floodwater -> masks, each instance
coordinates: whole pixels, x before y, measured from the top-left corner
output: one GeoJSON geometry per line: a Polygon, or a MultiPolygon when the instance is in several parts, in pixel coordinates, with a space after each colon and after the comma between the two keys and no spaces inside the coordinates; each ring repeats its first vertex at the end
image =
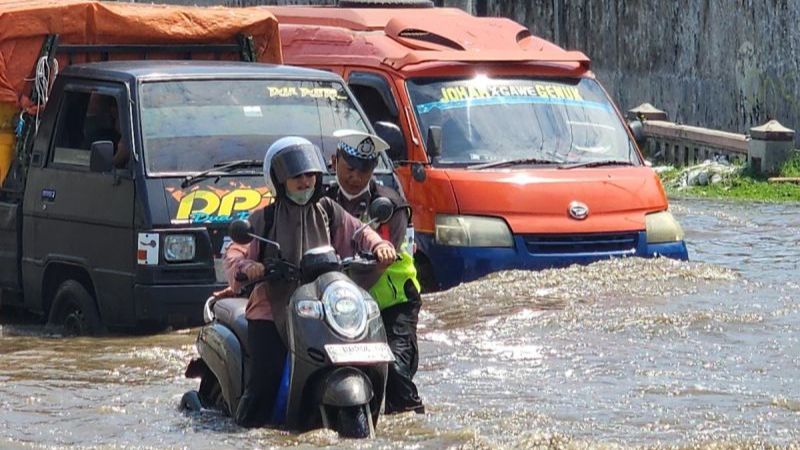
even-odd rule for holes
{"type": "Polygon", "coordinates": [[[9,322],[0,325],[0,448],[252,448],[256,447],[465,449],[526,448],[755,448],[800,446],[800,285],[800,216],[798,206],[677,200],[671,208],[684,227],[692,262],[628,259],[542,272],[504,272],[426,298],[420,327],[421,365],[417,380],[428,413],[382,417],[373,441],[340,440],[334,432],[319,431],[296,435],[270,429],[248,430],[237,427],[230,419],[214,413],[184,414],[176,408],[182,394],[198,384],[181,376],[194,351],[195,330],[140,337],[63,339],[46,335],[40,326],[9,322]]]}

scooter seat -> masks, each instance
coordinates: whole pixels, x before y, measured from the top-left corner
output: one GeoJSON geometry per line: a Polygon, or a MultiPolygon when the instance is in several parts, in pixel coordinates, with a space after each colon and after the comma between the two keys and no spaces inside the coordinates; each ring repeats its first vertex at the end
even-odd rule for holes
{"type": "Polygon", "coordinates": [[[213,307],[214,316],[218,322],[226,326],[234,332],[246,353],[247,351],[247,321],[245,315],[245,310],[248,300],[245,298],[236,298],[234,297],[221,299],[216,302],[213,307]]]}

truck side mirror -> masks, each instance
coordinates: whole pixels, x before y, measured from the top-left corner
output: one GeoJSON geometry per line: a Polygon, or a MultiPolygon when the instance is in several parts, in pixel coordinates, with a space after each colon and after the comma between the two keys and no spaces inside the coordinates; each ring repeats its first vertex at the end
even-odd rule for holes
{"type": "Polygon", "coordinates": [[[628,126],[637,144],[641,149],[646,141],[646,136],[645,136],[642,122],[639,120],[633,120],[628,122],[628,126]]]}
{"type": "Polygon", "coordinates": [[[442,133],[442,127],[433,125],[428,127],[427,134],[426,143],[426,147],[428,155],[430,160],[437,158],[441,155],[442,133]]]}
{"type": "Polygon", "coordinates": [[[391,122],[383,121],[374,122],[374,128],[377,135],[389,144],[388,156],[394,161],[402,161],[408,159],[406,146],[404,138],[400,129],[397,125],[391,122]]]}
{"type": "Polygon", "coordinates": [[[113,166],[114,144],[110,141],[105,141],[98,141],[92,142],[90,149],[90,170],[93,172],[112,172],[113,166]]]}

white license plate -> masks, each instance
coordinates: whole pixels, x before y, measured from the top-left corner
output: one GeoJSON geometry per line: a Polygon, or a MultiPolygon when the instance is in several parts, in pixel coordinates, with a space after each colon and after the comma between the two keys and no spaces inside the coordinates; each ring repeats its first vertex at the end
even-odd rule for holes
{"type": "Polygon", "coordinates": [[[219,258],[214,258],[214,265],[217,283],[223,283],[227,284],[228,281],[225,272],[223,259],[219,258]]]}
{"type": "Polygon", "coordinates": [[[360,344],[331,344],[325,345],[325,349],[331,361],[335,364],[385,362],[389,362],[394,361],[394,357],[388,345],[384,343],[364,343],[360,344]]]}

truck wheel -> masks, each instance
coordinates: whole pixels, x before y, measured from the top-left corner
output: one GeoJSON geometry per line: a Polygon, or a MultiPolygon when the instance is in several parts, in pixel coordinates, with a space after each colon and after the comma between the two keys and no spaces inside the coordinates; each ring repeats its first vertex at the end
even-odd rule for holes
{"type": "Polygon", "coordinates": [[[74,280],[67,280],[60,285],[55,295],[48,319],[48,326],[63,327],[64,334],[72,336],[94,336],[105,332],[94,299],[82,284],[74,280]]]}
{"type": "Polygon", "coordinates": [[[430,8],[434,7],[433,2],[429,0],[340,0],[338,4],[340,8],[430,8]]]}
{"type": "Polygon", "coordinates": [[[361,405],[362,406],[344,407],[338,409],[335,424],[335,430],[341,437],[361,439],[370,437],[370,428],[369,419],[366,413],[365,406],[361,405]]]}

